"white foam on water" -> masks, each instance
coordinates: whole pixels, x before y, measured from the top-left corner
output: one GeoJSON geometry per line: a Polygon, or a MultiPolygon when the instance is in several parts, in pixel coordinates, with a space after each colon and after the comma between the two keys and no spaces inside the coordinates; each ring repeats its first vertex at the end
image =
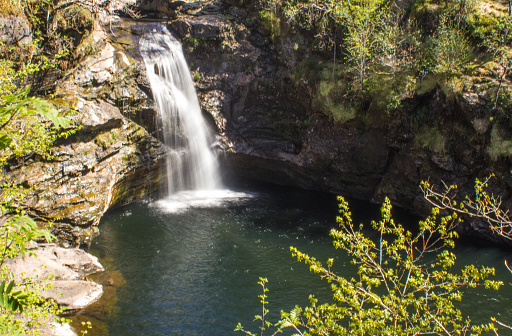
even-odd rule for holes
{"type": "Polygon", "coordinates": [[[165,213],[182,213],[193,208],[211,208],[220,207],[227,204],[241,202],[252,198],[256,196],[254,193],[240,192],[227,189],[216,189],[212,190],[199,190],[181,191],[159,200],[152,203],[151,206],[158,208],[161,211],[165,213]]]}

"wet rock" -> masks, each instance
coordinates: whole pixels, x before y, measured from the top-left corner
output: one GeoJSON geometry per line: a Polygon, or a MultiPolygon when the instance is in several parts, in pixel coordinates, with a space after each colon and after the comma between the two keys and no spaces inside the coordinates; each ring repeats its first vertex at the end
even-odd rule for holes
{"type": "Polygon", "coordinates": [[[226,100],[230,97],[226,97],[224,92],[219,90],[213,90],[201,95],[200,93],[199,98],[203,107],[213,118],[215,122],[215,125],[219,133],[224,134],[226,130],[227,121],[221,112],[221,108],[226,102],[226,100]]]}

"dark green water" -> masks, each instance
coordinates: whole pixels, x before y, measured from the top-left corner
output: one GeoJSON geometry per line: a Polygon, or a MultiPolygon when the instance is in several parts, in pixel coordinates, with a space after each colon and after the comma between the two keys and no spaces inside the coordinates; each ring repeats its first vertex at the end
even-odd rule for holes
{"type": "MultiPolygon", "coordinates": [[[[275,188],[247,191],[243,194],[233,194],[215,202],[209,197],[198,199],[197,195],[182,195],[178,199],[160,203],[132,205],[111,211],[100,222],[101,235],[89,251],[105,260],[109,269],[120,271],[127,283],[118,289],[113,311],[96,317],[93,323],[104,323],[106,332],[95,334],[112,335],[234,335],[233,329],[239,321],[256,333],[257,326],[251,319],[262,310],[258,297],[261,292],[257,282],[259,277],[268,277],[270,319],[276,320],[280,310],[290,310],[295,304],[304,305],[308,302],[308,294],[313,293],[322,298],[329,298],[330,294],[326,286],[302,264],[297,263],[290,255],[289,246],[293,245],[322,260],[335,256],[338,269],[351,273],[352,268],[346,255],[332,247],[328,232],[335,224],[337,205],[335,196],[291,189],[275,188]]],[[[477,322],[487,322],[490,316],[497,316],[503,321],[512,322],[512,276],[502,264],[506,258],[512,261],[512,255],[498,249],[462,247],[457,249],[458,261],[495,266],[499,277],[506,283],[499,292],[478,290],[462,306],[477,322]]],[[[351,201],[352,210],[357,223],[379,218],[379,208],[365,203],[351,201]]]]}

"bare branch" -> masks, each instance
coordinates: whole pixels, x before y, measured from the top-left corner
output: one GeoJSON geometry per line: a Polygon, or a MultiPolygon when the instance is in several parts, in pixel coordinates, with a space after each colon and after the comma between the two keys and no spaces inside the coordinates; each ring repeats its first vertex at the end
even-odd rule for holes
{"type": "Polygon", "coordinates": [[[467,197],[459,203],[455,199],[454,191],[458,188],[452,185],[448,187],[443,181],[443,186],[444,190],[440,191],[437,190],[427,182],[423,182],[420,187],[426,200],[434,206],[445,210],[449,210],[461,214],[482,219],[488,223],[491,230],[498,235],[507,239],[512,240],[512,221],[509,216],[509,211],[502,209],[502,200],[500,196],[495,196],[486,192],[487,187],[492,175],[490,175],[483,181],[475,180],[475,194],[473,198],[467,197]]]}

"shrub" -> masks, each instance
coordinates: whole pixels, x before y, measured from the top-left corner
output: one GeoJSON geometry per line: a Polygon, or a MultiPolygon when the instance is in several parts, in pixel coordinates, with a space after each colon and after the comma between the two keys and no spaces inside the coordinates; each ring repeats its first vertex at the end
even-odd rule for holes
{"type": "Polygon", "coordinates": [[[445,17],[441,17],[439,26],[436,32],[430,41],[430,48],[431,57],[434,61],[431,71],[437,74],[454,75],[462,73],[464,67],[468,62],[472,52],[470,43],[464,32],[454,23],[448,21],[445,17]]]}

